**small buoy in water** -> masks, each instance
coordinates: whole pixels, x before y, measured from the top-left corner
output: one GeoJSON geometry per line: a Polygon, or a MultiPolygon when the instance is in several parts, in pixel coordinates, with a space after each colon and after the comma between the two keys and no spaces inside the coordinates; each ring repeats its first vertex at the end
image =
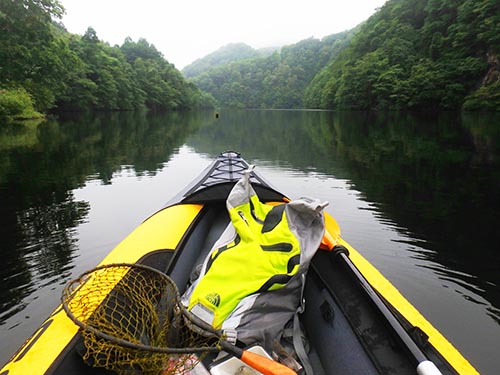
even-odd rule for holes
{"type": "Polygon", "coordinates": [[[215,117],[216,119],[219,118],[219,113],[215,113],[215,117]]]}

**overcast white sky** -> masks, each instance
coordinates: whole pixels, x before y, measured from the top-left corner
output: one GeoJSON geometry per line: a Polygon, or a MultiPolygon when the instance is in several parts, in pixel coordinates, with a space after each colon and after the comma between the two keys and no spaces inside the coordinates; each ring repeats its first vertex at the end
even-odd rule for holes
{"type": "Polygon", "coordinates": [[[90,25],[95,29],[100,40],[121,45],[128,35],[135,41],[142,37],[146,39],[162,52],[165,58],[179,69],[227,44],[242,42],[256,48],[288,45],[310,37],[321,38],[353,27],[365,20],[387,1],[385,0],[300,0],[146,0],[60,0],[67,12],[62,21],[69,32],[82,35],[90,25]]]}

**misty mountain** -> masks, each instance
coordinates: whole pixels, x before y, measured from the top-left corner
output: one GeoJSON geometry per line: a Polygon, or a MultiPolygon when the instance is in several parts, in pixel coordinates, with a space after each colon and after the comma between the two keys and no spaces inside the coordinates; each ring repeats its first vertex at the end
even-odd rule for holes
{"type": "Polygon", "coordinates": [[[190,76],[193,83],[214,97],[222,107],[248,108],[318,108],[327,109],[440,111],[438,110],[500,110],[500,2],[495,0],[389,0],[372,17],[351,31],[332,35],[319,40],[312,38],[287,46],[265,57],[259,57],[257,51],[241,46],[240,59],[237,52],[229,58],[230,45],[198,61],[200,69],[190,76]]]}
{"type": "Polygon", "coordinates": [[[188,78],[202,90],[213,95],[221,106],[225,107],[248,108],[298,108],[302,107],[304,93],[306,88],[315,75],[330,61],[333,56],[346,47],[354,34],[354,30],[331,35],[322,39],[309,38],[292,45],[285,46],[279,49],[254,50],[243,44],[226,46],[211,54],[197,61],[183,70],[184,75],[188,78]]]}
{"type": "Polygon", "coordinates": [[[195,61],[183,69],[182,72],[186,78],[191,78],[201,74],[212,68],[231,63],[256,58],[261,58],[269,56],[277,50],[279,50],[279,47],[272,47],[260,49],[255,49],[244,43],[233,43],[222,47],[206,56],[195,61]]]}

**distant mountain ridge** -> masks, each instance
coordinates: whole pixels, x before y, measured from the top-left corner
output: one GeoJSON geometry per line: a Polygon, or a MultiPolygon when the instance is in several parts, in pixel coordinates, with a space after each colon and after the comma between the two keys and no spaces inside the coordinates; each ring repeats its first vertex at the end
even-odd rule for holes
{"type": "Polygon", "coordinates": [[[214,67],[254,58],[263,58],[271,55],[276,51],[280,49],[280,47],[272,47],[260,49],[257,50],[244,43],[232,43],[222,47],[206,56],[198,59],[181,70],[183,74],[186,78],[191,78],[199,75],[214,67]]]}
{"type": "Polygon", "coordinates": [[[222,107],[249,108],[302,108],[302,100],[306,88],[315,75],[328,63],[333,56],[348,45],[348,41],[354,35],[354,31],[347,31],[326,37],[321,40],[312,38],[306,39],[295,44],[274,49],[256,50],[244,44],[227,45],[187,67],[181,72],[202,90],[211,94],[222,107]]]}
{"type": "Polygon", "coordinates": [[[197,61],[183,71],[200,89],[212,94],[221,107],[252,108],[316,108],[327,109],[435,111],[448,110],[485,110],[500,111],[500,1],[493,0],[388,0],[377,12],[355,29],[326,37],[321,40],[310,38],[282,48],[265,57],[259,57],[258,52],[245,44],[227,46],[197,61]]]}

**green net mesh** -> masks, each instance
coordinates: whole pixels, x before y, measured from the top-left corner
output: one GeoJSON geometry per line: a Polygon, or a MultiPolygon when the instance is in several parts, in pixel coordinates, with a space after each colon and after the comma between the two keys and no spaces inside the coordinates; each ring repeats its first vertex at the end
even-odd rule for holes
{"type": "Polygon", "coordinates": [[[63,291],[62,304],[70,319],[80,326],[86,350],[83,358],[88,364],[112,370],[120,374],[183,374],[191,370],[207,352],[217,350],[219,343],[213,335],[203,335],[191,329],[190,323],[184,317],[178,290],[174,282],[166,275],[161,272],[147,266],[124,264],[115,264],[98,267],[85,273],[69,283],[63,291]]]}

